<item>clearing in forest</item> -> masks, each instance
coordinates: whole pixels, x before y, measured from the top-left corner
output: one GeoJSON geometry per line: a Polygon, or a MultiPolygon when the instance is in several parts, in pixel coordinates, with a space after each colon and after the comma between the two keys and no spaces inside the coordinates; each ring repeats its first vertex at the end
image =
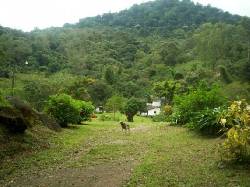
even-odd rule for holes
{"type": "Polygon", "coordinates": [[[131,133],[123,133],[118,122],[104,122],[94,121],[85,125],[72,127],[64,130],[50,140],[50,148],[27,155],[20,156],[0,169],[0,173],[3,177],[0,178],[0,186],[92,186],[190,186],[250,186],[250,172],[249,168],[241,166],[226,166],[220,167],[219,162],[220,158],[217,149],[218,143],[222,141],[221,139],[203,138],[184,128],[178,127],[172,127],[162,123],[154,123],[146,121],[136,122],[131,125],[131,133]]]}

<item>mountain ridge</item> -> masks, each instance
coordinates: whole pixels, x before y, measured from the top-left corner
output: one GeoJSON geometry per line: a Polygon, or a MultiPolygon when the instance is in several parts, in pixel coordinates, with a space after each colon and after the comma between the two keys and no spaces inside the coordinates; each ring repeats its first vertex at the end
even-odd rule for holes
{"type": "Polygon", "coordinates": [[[192,28],[196,28],[203,23],[208,22],[217,23],[215,22],[235,23],[240,20],[240,16],[231,14],[210,6],[204,6],[198,3],[195,3],[189,0],[185,0],[181,1],[177,0],[157,0],[139,4],[141,5],[133,5],[130,9],[123,10],[117,13],[106,13],[102,15],[80,19],[78,23],[74,24],[65,24],[64,27],[80,28],[100,26],[122,27],[131,28],[141,29],[142,28],[147,29],[151,28],[160,29],[167,29],[172,30],[185,27],[186,28],[190,27],[192,28]]]}

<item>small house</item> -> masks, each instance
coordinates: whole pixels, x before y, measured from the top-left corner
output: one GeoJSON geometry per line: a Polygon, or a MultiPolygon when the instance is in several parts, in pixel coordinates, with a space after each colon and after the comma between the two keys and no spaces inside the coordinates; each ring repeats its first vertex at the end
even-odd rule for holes
{"type": "Polygon", "coordinates": [[[102,106],[98,106],[97,108],[96,106],[95,112],[98,113],[103,113],[104,111],[103,112],[103,107],[102,106]]]}
{"type": "Polygon", "coordinates": [[[147,103],[147,112],[141,113],[142,116],[155,116],[160,114],[161,110],[161,101],[154,101],[151,103],[147,103]]]}

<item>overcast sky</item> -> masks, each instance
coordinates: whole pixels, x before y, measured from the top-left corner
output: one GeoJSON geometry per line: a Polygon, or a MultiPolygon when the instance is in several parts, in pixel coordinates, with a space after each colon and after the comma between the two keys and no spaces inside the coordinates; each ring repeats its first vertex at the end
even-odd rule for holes
{"type": "MultiPolygon", "coordinates": [[[[81,18],[98,15],[103,13],[110,12],[116,12],[120,10],[128,8],[134,4],[138,4],[140,3],[150,1],[148,0],[0,0],[0,25],[17,29],[21,29],[25,31],[29,31],[36,27],[41,29],[53,26],[61,26],[65,23],[76,23],[81,18]]],[[[205,5],[209,3],[213,6],[217,7],[230,12],[234,14],[237,14],[245,16],[246,15],[250,17],[250,0],[194,0],[194,2],[198,2],[205,5]]]]}

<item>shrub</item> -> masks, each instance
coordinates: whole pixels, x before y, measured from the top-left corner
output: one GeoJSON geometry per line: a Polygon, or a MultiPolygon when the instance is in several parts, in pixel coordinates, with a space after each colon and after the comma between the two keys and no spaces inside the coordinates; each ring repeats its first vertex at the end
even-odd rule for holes
{"type": "Polygon", "coordinates": [[[57,95],[51,96],[45,108],[45,111],[55,117],[58,121],[62,127],[66,127],[68,123],[79,123],[82,121],[90,120],[92,113],[93,115],[94,107],[90,102],[88,102],[73,99],[71,96],[64,94],[59,94],[61,95],[57,95]]]}
{"type": "Polygon", "coordinates": [[[160,113],[160,114],[153,117],[152,120],[155,122],[164,122],[168,121],[168,116],[162,113],[160,113]]]}
{"type": "Polygon", "coordinates": [[[175,105],[175,109],[173,114],[171,115],[177,117],[178,115],[178,124],[184,124],[192,122],[196,116],[198,112],[207,109],[211,109],[216,108],[223,104],[224,100],[224,98],[219,94],[219,90],[218,87],[214,86],[211,88],[206,87],[208,86],[201,85],[196,89],[185,95],[177,96],[176,96],[174,101],[175,105]]]}
{"type": "Polygon", "coordinates": [[[9,106],[9,102],[5,99],[1,92],[1,89],[0,91],[0,107],[2,107],[9,106]]]}
{"type": "Polygon", "coordinates": [[[79,118],[78,123],[82,122],[80,121],[85,121],[90,120],[95,108],[94,107],[92,104],[92,103],[79,100],[73,100],[74,107],[75,106],[78,110],[80,115],[79,118]]]}
{"type": "Polygon", "coordinates": [[[223,111],[224,110],[220,107],[212,109],[206,109],[202,111],[196,113],[196,115],[193,120],[188,126],[190,128],[202,133],[202,134],[213,135],[221,135],[222,131],[221,132],[222,127],[219,122],[220,117],[223,111]]]}
{"type": "Polygon", "coordinates": [[[82,101],[76,100],[74,100],[71,96],[64,94],[58,94],[60,95],[56,95],[50,96],[50,97],[45,107],[45,111],[49,114],[56,118],[58,122],[62,127],[66,127],[69,123],[79,123],[79,122],[81,119],[80,112],[84,105],[82,101]]]}
{"type": "Polygon", "coordinates": [[[228,109],[227,111],[221,119],[220,122],[223,127],[227,130],[228,130],[227,134],[227,138],[223,144],[221,146],[221,151],[222,159],[224,160],[228,160],[245,161],[246,159],[250,159],[250,112],[249,105],[244,101],[234,101],[228,109]]]}
{"type": "Polygon", "coordinates": [[[165,122],[169,121],[169,117],[172,113],[172,106],[170,105],[165,105],[163,108],[163,110],[160,114],[153,117],[152,120],[155,122],[165,122]]]}
{"type": "Polygon", "coordinates": [[[168,105],[165,105],[163,109],[164,109],[164,114],[167,116],[171,115],[173,111],[172,110],[172,106],[168,105]]]}
{"type": "Polygon", "coordinates": [[[178,110],[174,110],[176,111],[172,113],[169,117],[169,121],[171,125],[175,125],[182,124],[182,118],[180,112],[178,110]]]}
{"type": "Polygon", "coordinates": [[[111,121],[112,120],[111,116],[110,116],[106,114],[101,114],[99,118],[101,121],[111,121]]]}

